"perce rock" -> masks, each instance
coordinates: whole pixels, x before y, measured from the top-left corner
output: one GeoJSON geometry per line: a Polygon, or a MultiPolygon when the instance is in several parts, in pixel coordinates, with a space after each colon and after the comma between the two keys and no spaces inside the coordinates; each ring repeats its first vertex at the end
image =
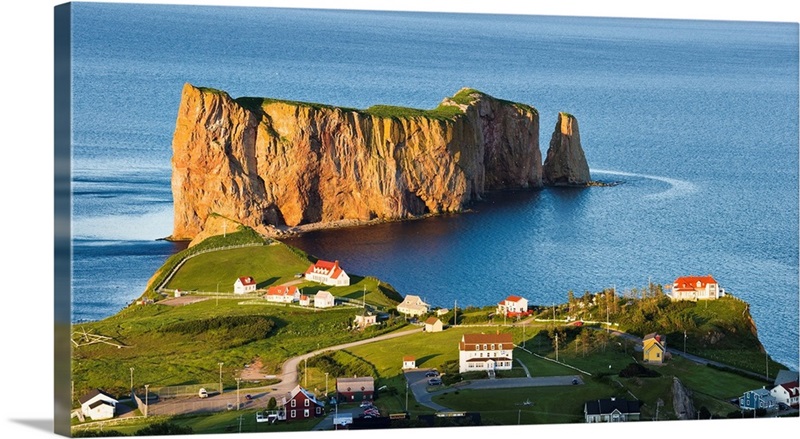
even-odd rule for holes
{"type": "Polygon", "coordinates": [[[543,174],[543,181],[545,185],[560,186],[584,186],[590,183],[590,174],[588,165],[581,145],[577,119],[571,115],[563,112],[559,115],[545,160],[543,174]]]}

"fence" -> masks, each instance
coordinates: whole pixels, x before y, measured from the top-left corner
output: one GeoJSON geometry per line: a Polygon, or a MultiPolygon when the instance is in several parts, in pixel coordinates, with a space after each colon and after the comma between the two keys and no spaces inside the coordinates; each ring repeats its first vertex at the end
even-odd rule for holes
{"type": "Polygon", "coordinates": [[[149,404],[143,402],[141,398],[132,390],[131,392],[131,396],[132,400],[136,403],[138,408],[145,418],[146,417],[148,416],[148,409],[149,404]]]}
{"type": "Polygon", "coordinates": [[[161,283],[154,288],[155,291],[160,292],[164,290],[163,286],[167,285],[174,275],[182,266],[186,261],[196,256],[212,252],[238,248],[261,246],[267,245],[268,244],[256,243],[248,243],[250,244],[245,244],[215,248],[199,251],[187,256],[177,263],[161,283]]]}
{"type": "Polygon", "coordinates": [[[198,396],[200,388],[203,388],[210,392],[219,391],[219,382],[208,384],[196,384],[188,385],[166,386],[158,388],[151,388],[149,393],[155,393],[160,399],[174,398],[184,396],[198,396]]]}

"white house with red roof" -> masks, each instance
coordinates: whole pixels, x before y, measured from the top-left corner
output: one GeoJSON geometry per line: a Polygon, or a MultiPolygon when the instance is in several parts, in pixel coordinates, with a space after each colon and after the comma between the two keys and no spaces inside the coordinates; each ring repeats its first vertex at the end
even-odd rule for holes
{"type": "Polygon", "coordinates": [[[800,390],[798,386],[798,381],[794,381],[781,384],[771,389],[770,394],[774,397],[778,403],[782,403],[795,408],[798,408],[800,390]]]}
{"type": "Polygon", "coordinates": [[[113,418],[118,400],[114,398],[109,394],[98,389],[94,389],[87,394],[79,398],[83,415],[94,420],[108,419],[113,418]]]}
{"type": "Polygon", "coordinates": [[[292,303],[300,300],[301,295],[299,289],[295,286],[274,286],[269,288],[267,293],[264,297],[270,302],[283,303],[292,303]]]}
{"type": "Polygon", "coordinates": [[[513,361],[513,338],[511,333],[501,333],[497,334],[464,334],[459,345],[459,373],[474,371],[486,371],[493,375],[495,370],[511,370],[513,361]]]}
{"type": "Polygon", "coordinates": [[[309,267],[305,273],[305,279],[311,281],[317,282],[331,286],[350,286],[350,278],[346,273],[339,265],[339,261],[329,262],[331,261],[318,260],[317,262],[309,267]]]}
{"type": "Polygon", "coordinates": [[[706,276],[686,276],[677,278],[673,284],[669,295],[671,299],[676,301],[685,300],[689,300],[693,301],[700,300],[715,300],[725,295],[721,290],[718,283],[710,274],[706,276]]]}
{"type": "Polygon", "coordinates": [[[299,305],[302,306],[310,306],[311,302],[310,296],[304,295],[300,295],[299,300],[299,305]]]}
{"type": "Polygon", "coordinates": [[[234,294],[244,294],[256,291],[257,284],[254,278],[249,276],[239,277],[234,284],[234,294]]]}
{"type": "Polygon", "coordinates": [[[297,385],[288,395],[283,398],[283,406],[285,411],[286,421],[304,420],[324,415],[324,404],[308,391],[297,385]]]}
{"type": "Polygon", "coordinates": [[[528,300],[519,296],[511,295],[504,300],[498,303],[498,305],[496,313],[500,315],[505,315],[509,317],[514,317],[528,314],[528,300]]]}
{"type": "Polygon", "coordinates": [[[404,370],[415,369],[416,367],[416,360],[414,356],[403,356],[402,360],[403,362],[402,369],[404,370]]]}

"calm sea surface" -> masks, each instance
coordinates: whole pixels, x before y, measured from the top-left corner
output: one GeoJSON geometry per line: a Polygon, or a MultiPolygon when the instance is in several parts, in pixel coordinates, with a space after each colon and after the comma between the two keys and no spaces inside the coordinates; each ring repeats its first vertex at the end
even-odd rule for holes
{"type": "Polygon", "coordinates": [[[141,294],[151,274],[180,246],[155,239],[172,233],[172,200],[170,186],[171,138],[183,83],[224,89],[233,96],[265,96],[362,108],[381,103],[430,109],[465,85],[498,97],[532,104],[541,111],[541,150],[545,153],[558,111],[567,111],[578,117],[583,144],[594,179],[623,182],[619,186],[493,194],[465,214],[351,229],[311,233],[290,242],[321,258],[341,260],[346,271],[379,276],[405,294],[418,294],[437,306],[493,304],[508,294],[522,294],[537,305],[565,301],[568,289],[579,293],[616,286],[619,291],[690,274],[713,274],[725,289],[750,303],[763,342],[774,359],[798,368],[798,26],[793,24],[328,11],[73,3],[74,278],[73,321],[94,320],[112,315],[141,294]]]}

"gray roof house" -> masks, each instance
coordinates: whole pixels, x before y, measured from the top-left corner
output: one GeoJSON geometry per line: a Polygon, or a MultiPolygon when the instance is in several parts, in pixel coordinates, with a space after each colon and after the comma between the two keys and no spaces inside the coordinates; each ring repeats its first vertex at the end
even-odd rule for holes
{"type": "Polygon", "coordinates": [[[635,400],[630,401],[623,398],[613,398],[586,401],[584,409],[585,417],[585,422],[589,423],[606,422],[617,422],[636,421],[640,419],[641,411],[641,401],[635,400]]]}

